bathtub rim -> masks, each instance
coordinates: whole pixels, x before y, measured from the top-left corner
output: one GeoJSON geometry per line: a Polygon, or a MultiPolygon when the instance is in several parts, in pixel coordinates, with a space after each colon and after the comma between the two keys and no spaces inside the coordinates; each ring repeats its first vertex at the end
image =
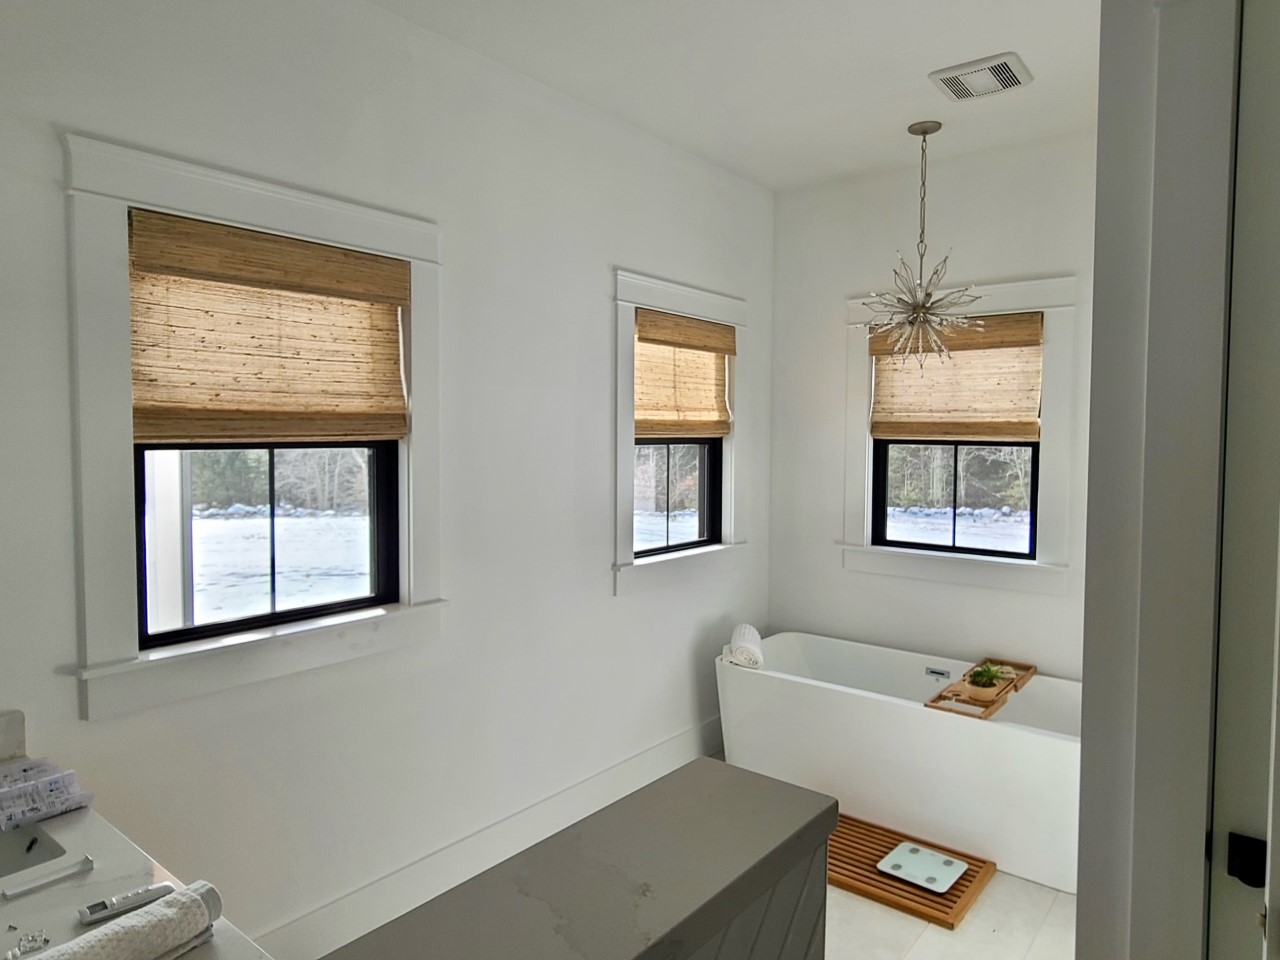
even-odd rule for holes
{"type": "MultiPolygon", "coordinates": [[[[799,631],[779,631],[761,639],[765,651],[765,666],[755,669],[731,661],[723,652],[714,658],[718,675],[720,668],[745,670],[751,673],[771,676],[787,681],[847,692],[877,700],[940,714],[948,712],[929,708],[922,702],[866,689],[769,669],[766,643],[775,637],[788,636],[810,637],[918,656],[931,657],[935,655],[921,653],[859,641],[847,640],[799,631]]],[[[1041,727],[1009,720],[1000,720],[998,716],[984,722],[992,723],[997,729],[1008,729],[1027,732],[1038,735],[1079,744],[1081,739],[1079,734],[1069,734],[1041,727]]],[[[1045,679],[1051,679],[1081,687],[1080,681],[1045,675],[1045,679]]],[[[956,720],[978,720],[973,718],[956,715],[956,720]]],[[[938,655],[939,659],[951,661],[957,658],[938,655]]]]}

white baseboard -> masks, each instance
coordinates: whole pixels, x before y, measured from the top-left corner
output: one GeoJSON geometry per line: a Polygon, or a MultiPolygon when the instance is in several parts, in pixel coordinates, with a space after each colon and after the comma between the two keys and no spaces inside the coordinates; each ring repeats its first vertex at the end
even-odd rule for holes
{"type": "Polygon", "coordinates": [[[271,930],[252,937],[274,960],[316,960],[597,810],[695,758],[715,753],[723,747],[718,716],[649,748],[477,832],[457,840],[385,876],[271,930]]]}

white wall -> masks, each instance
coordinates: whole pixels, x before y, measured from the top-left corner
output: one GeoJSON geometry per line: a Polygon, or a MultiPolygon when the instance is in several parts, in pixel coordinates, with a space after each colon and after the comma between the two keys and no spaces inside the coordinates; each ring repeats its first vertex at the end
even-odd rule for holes
{"type": "Polygon", "coordinates": [[[0,9],[0,451],[0,705],[27,711],[29,748],[78,768],[100,811],[181,877],[211,879],[226,893],[228,915],[253,935],[262,934],[717,714],[711,660],[734,621],[765,619],[773,199],[767,192],[361,3],[318,0],[188,2],[17,0],[0,9]],[[77,661],[65,211],[59,131],[67,129],[436,220],[442,229],[443,466],[445,619],[443,642],[320,669],[110,721],[78,721],[75,680],[62,669],[77,661]],[[726,565],[657,593],[612,597],[614,265],[746,297],[752,351],[738,357],[738,533],[750,543],[726,565]]]}
{"type": "Polygon", "coordinates": [[[1060,275],[1078,277],[1073,453],[1068,526],[1068,572],[1063,595],[1053,596],[843,570],[838,542],[843,536],[846,477],[846,299],[891,284],[896,250],[913,251],[918,198],[917,141],[903,133],[903,169],[782,194],[776,202],[772,528],[770,618],[772,628],[801,630],[966,659],[996,654],[1036,663],[1048,674],[1077,679],[1081,672],[1085,486],[1093,233],[1094,147],[1091,131],[978,155],[948,156],[945,129],[929,145],[929,263],[952,251],[948,281],[987,283],[1060,275]]]}

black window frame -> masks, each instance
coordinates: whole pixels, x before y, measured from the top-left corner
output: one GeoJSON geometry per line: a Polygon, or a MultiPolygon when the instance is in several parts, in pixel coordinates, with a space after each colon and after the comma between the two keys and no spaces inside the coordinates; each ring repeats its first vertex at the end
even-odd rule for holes
{"type": "Polygon", "coordinates": [[[670,520],[670,489],[669,448],[674,445],[692,445],[704,447],[700,463],[699,516],[699,539],[675,544],[635,551],[633,531],[633,557],[640,558],[670,554],[722,543],[723,469],[723,437],[656,438],[636,437],[635,446],[664,446],[668,448],[668,540],[670,520]]]}
{"type": "Polygon", "coordinates": [[[872,452],[871,545],[951,554],[1035,561],[1037,552],[1038,520],[1039,462],[1040,445],[1038,441],[1007,441],[874,438],[872,452]],[[1031,449],[1030,514],[1029,551],[1025,553],[955,546],[958,511],[956,504],[958,481],[958,448],[965,447],[1011,447],[1031,449]],[[894,445],[951,447],[955,452],[952,491],[952,545],[931,544],[912,541],[892,540],[887,537],[887,493],[889,448],[894,445]]]}
{"type": "Polygon", "coordinates": [[[135,526],[138,603],[139,649],[155,649],[192,641],[230,635],[341,613],[400,602],[399,489],[399,442],[394,440],[363,441],[357,440],[260,443],[138,443],[134,447],[135,526]],[[275,546],[274,525],[276,502],[274,475],[274,451],[288,449],[328,449],[351,447],[371,450],[369,460],[371,559],[370,579],[372,588],[370,596],[185,627],[156,634],[149,633],[147,619],[147,566],[145,516],[146,491],[144,457],[148,451],[170,450],[189,451],[247,449],[269,451],[272,593],[274,606],[275,588],[275,546]]]}

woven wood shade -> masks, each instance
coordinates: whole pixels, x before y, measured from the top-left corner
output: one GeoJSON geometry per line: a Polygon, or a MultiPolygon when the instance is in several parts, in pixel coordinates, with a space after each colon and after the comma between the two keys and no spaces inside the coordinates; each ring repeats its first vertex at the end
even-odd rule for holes
{"type": "Polygon", "coordinates": [[[675,315],[645,308],[636,308],[636,337],[642,342],[696,350],[715,352],[727,356],[736,356],[736,328],[729,325],[675,315]]]}
{"type": "Polygon", "coordinates": [[[1013,442],[1039,441],[1040,421],[1043,315],[1038,313],[985,317],[985,332],[961,331],[947,341],[953,356],[944,363],[930,359],[922,369],[913,361],[894,358],[872,337],[870,352],[876,358],[871,430],[875,438],[912,440],[961,439],[1013,442]]]}
{"type": "Polygon", "coordinates": [[[637,308],[636,323],[634,402],[635,410],[635,436],[640,437],[722,437],[729,434],[732,419],[728,403],[728,357],[736,355],[736,332],[735,327],[637,308]]]}
{"type": "MultiPolygon", "coordinates": [[[[193,276],[201,254],[193,247],[208,224],[133,210],[130,272],[133,367],[134,442],[164,443],[330,441],[396,439],[407,433],[407,416],[401,369],[399,306],[408,296],[408,263],[396,260],[401,275],[381,297],[365,276],[344,296],[318,292],[310,278],[319,267],[289,268],[297,241],[239,230],[256,238],[281,239],[286,251],[276,264],[257,256],[245,268],[243,282],[229,280],[235,262],[219,254],[213,276],[193,276]],[[164,261],[165,250],[156,245],[155,217],[196,226],[176,248],[173,265],[164,261]],[[279,287],[264,286],[269,266],[283,277],[279,287]]],[[[332,259],[325,285],[330,291],[341,285],[343,274],[332,259]]],[[[303,246],[343,254],[350,252],[308,243],[303,246]]],[[[254,239],[255,251],[266,250],[254,239]]]]}
{"type": "MultiPolygon", "coordinates": [[[[983,327],[979,329],[957,328],[945,337],[944,343],[952,353],[969,350],[987,350],[999,348],[1040,346],[1043,342],[1043,313],[1035,312],[982,317],[983,327]]],[[[892,355],[888,333],[881,333],[868,338],[868,354],[876,357],[892,355]]]]}
{"type": "Polygon", "coordinates": [[[410,302],[409,266],[407,261],[215,223],[139,209],[130,210],[130,259],[133,270],[219,281],[241,285],[408,306],[410,302]]]}

